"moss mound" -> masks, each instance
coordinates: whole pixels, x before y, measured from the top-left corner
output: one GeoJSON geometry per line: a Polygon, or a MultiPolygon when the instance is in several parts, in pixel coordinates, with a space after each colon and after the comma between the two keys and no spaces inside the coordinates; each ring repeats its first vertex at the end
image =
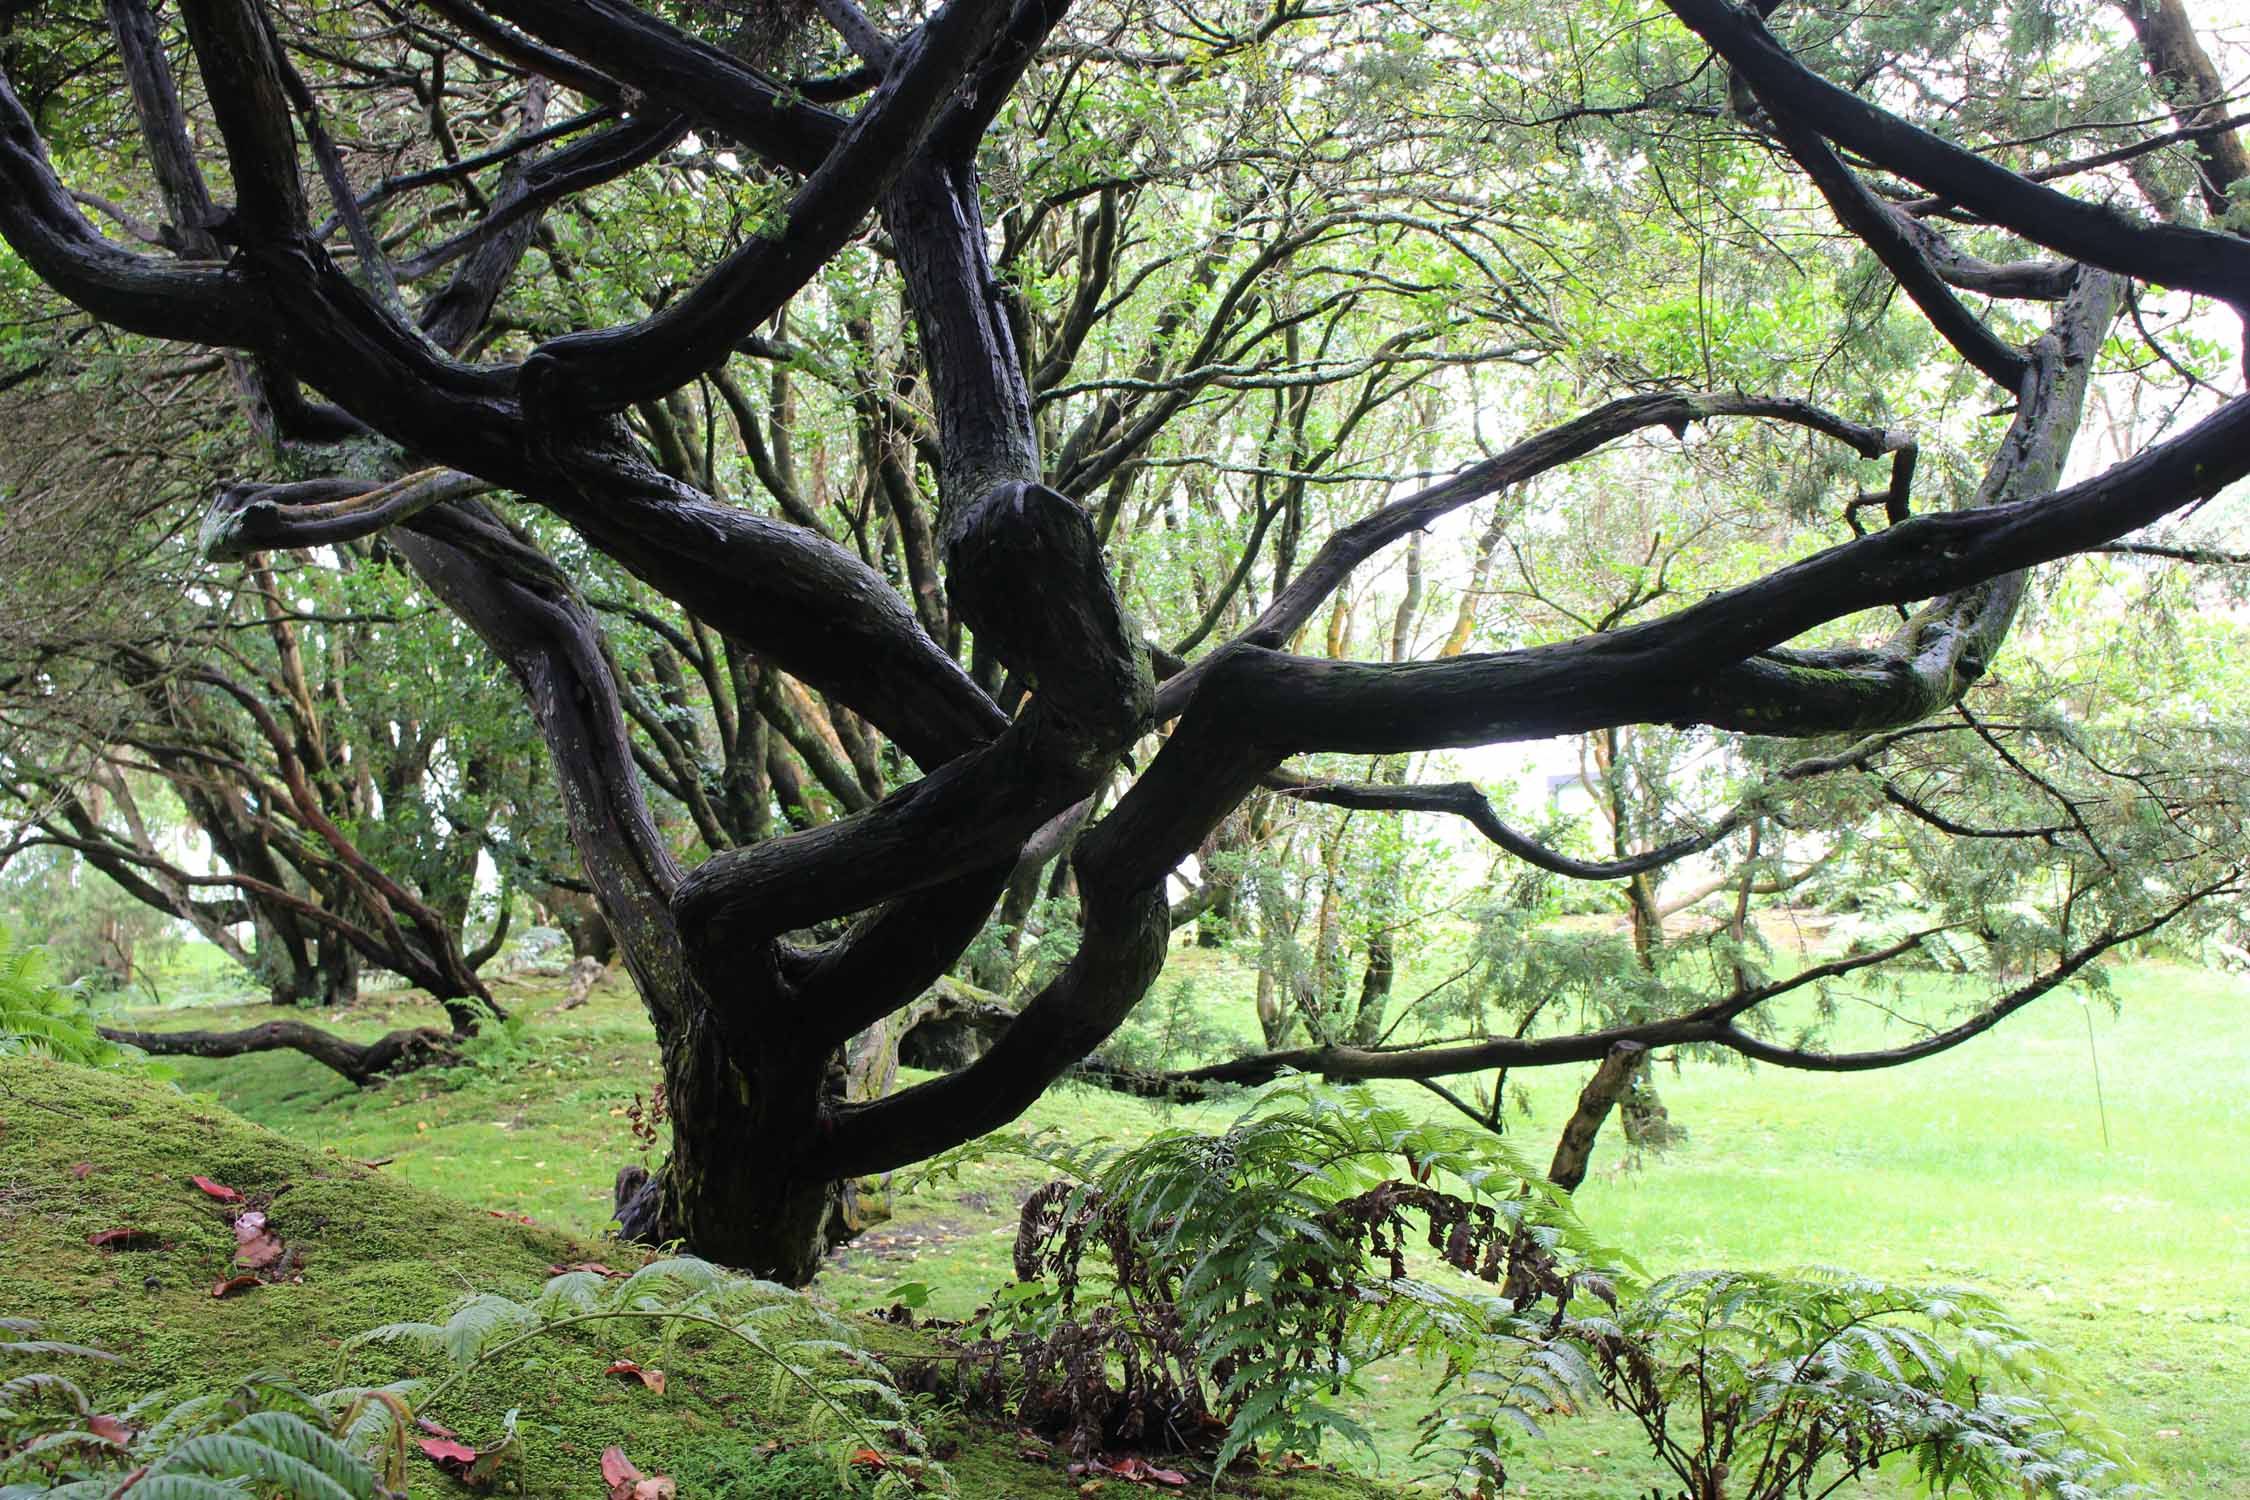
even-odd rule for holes
{"type": "MultiPolygon", "coordinates": [[[[384,1322],[439,1319],[466,1292],[530,1298],[558,1265],[596,1259],[621,1268],[638,1263],[635,1253],[469,1208],[332,1153],[307,1149],[210,1104],[143,1077],[22,1058],[0,1060],[0,1250],[7,1268],[0,1314],[37,1319],[47,1336],[98,1346],[120,1356],[118,1364],[71,1369],[110,1410],[161,1388],[174,1400],[226,1387],[252,1371],[278,1371],[311,1391],[425,1373],[411,1358],[373,1349],[339,1362],[344,1341],[384,1322]],[[226,1207],[190,1181],[198,1174],[265,1203],[271,1231],[300,1258],[296,1279],[216,1298],[212,1289],[233,1274],[236,1243],[226,1207]],[[131,1249],[96,1245],[110,1230],[136,1230],[131,1249]]],[[[432,1414],[472,1443],[496,1439],[513,1409],[523,1446],[522,1494],[600,1500],[599,1453],[618,1444],[645,1473],[672,1475],[683,1500],[820,1500],[863,1493],[863,1480],[840,1467],[796,1392],[731,1349],[610,1326],[600,1336],[541,1339],[496,1360],[432,1414]],[[617,1357],[667,1370],[663,1395],[606,1373],[617,1357]]],[[[1082,1489],[1058,1464],[1026,1461],[1013,1431],[938,1413],[925,1419],[964,1495],[976,1500],[1060,1500],[1082,1489]]],[[[1295,1474],[1221,1491],[1326,1500],[1394,1494],[1337,1475],[1295,1474]]],[[[474,1493],[430,1465],[417,1463],[410,1494],[450,1499],[474,1493]]],[[[1143,1487],[1101,1485],[1116,1500],[1143,1487]]]]}

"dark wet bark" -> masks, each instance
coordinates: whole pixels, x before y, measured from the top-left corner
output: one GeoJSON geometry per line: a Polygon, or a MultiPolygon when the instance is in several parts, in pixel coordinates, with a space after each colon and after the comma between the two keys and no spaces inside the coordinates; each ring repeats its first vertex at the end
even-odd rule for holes
{"type": "Polygon", "coordinates": [[[1633,1079],[1645,1065],[1648,1050],[1638,1043],[1620,1042],[1612,1048],[1582,1091],[1559,1139],[1548,1174],[1550,1183],[1574,1192],[1585,1180],[1597,1137],[1608,1116],[1629,1091],[1633,1079]]]}
{"type": "Polygon", "coordinates": [[[195,1031],[149,1032],[101,1027],[105,1038],[141,1049],[153,1055],[229,1058],[281,1050],[299,1052],[364,1088],[386,1077],[425,1066],[457,1060],[451,1045],[460,1038],[430,1029],[396,1030],[367,1043],[358,1043],[306,1023],[292,1020],[275,1020],[233,1032],[195,1031]]]}

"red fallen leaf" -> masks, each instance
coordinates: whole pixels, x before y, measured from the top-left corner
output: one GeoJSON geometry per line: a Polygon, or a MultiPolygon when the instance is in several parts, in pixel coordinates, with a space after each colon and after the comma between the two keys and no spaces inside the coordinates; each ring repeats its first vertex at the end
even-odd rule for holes
{"type": "Polygon", "coordinates": [[[221,1202],[236,1203],[244,1201],[244,1195],[236,1189],[201,1175],[192,1175],[190,1182],[208,1196],[221,1202]]]}
{"type": "MultiPolygon", "coordinates": [[[[1083,1466],[1085,1472],[1122,1479],[1129,1483],[1142,1484],[1152,1483],[1173,1486],[1187,1485],[1187,1476],[1179,1471],[1159,1468],[1138,1457],[1125,1457],[1109,1463],[1097,1458],[1083,1466]]],[[[1079,1472],[1079,1466],[1073,1466],[1073,1472],[1079,1472]]]]}
{"type": "Polygon", "coordinates": [[[850,1461],[852,1466],[878,1469],[889,1468],[889,1460],[881,1453],[874,1449],[862,1447],[853,1452],[850,1461]]]}
{"type": "Polygon", "coordinates": [[[676,1483],[667,1476],[644,1476],[625,1456],[621,1448],[613,1446],[604,1450],[601,1457],[601,1473],[608,1490],[609,1500],[676,1500],[676,1483]]]}
{"type": "Polygon", "coordinates": [[[266,1216],[260,1212],[252,1211],[238,1216],[233,1225],[238,1244],[235,1260],[237,1265],[254,1270],[270,1267],[281,1258],[285,1249],[281,1241],[268,1230],[266,1216]]]}
{"type": "Polygon", "coordinates": [[[571,1272],[585,1272],[595,1274],[606,1279],[622,1279],[626,1273],[611,1268],[600,1262],[583,1261],[564,1264],[550,1265],[548,1269],[550,1275],[560,1275],[571,1272]]]}
{"type": "Polygon", "coordinates": [[[518,1213],[512,1214],[495,1210],[485,1210],[488,1216],[529,1226],[534,1225],[534,1221],[530,1216],[518,1213]]]}
{"type": "Polygon", "coordinates": [[[93,1415],[86,1420],[85,1429],[97,1437],[122,1447],[129,1443],[133,1430],[118,1417],[107,1415],[93,1415]]]}
{"type": "Polygon", "coordinates": [[[460,1442],[443,1438],[425,1438],[417,1440],[418,1448],[438,1467],[458,1477],[464,1477],[477,1458],[477,1450],[460,1442]]]}
{"type": "Polygon", "coordinates": [[[211,1295],[216,1299],[223,1299],[237,1292],[256,1288],[262,1284],[257,1276],[250,1274],[240,1274],[221,1281],[214,1285],[211,1295]]]}
{"type": "Polygon", "coordinates": [[[621,1359],[610,1364],[606,1373],[640,1381],[645,1387],[660,1395],[665,1394],[667,1379],[664,1370],[645,1368],[633,1360],[621,1359]]]}
{"type": "Polygon", "coordinates": [[[73,1179],[83,1181],[94,1169],[93,1163],[86,1161],[81,1161],[70,1169],[73,1179]]]}
{"type": "Polygon", "coordinates": [[[415,1420],[416,1427],[437,1437],[452,1438],[458,1436],[454,1431],[427,1417],[417,1416],[415,1420]]]}
{"type": "Polygon", "coordinates": [[[127,1227],[104,1230],[89,1236],[89,1242],[94,1248],[120,1251],[157,1249],[161,1244],[160,1237],[153,1231],[127,1227]]]}

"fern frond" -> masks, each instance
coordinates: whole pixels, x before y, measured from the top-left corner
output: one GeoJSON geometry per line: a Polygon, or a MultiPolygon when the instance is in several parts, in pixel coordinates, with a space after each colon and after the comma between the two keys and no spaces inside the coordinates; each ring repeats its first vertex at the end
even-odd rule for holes
{"type": "Polygon", "coordinates": [[[334,1438],[292,1413],[262,1412],[251,1414],[224,1431],[188,1438],[151,1466],[149,1478],[175,1474],[220,1478],[245,1477],[276,1488],[287,1500],[377,1500],[373,1470],[345,1450],[334,1438]]]}

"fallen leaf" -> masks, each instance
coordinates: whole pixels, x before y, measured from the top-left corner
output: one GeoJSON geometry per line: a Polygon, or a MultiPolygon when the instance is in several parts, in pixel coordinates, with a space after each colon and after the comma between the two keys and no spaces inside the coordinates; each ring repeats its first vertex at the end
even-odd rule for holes
{"type": "Polygon", "coordinates": [[[889,1467],[889,1461],[881,1452],[870,1448],[862,1447],[853,1452],[850,1460],[851,1466],[881,1469],[889,1467]]]}
{"type": "Polygon", "coordinates": [[[477,1450],[469,1446],[449,1438],[425,1438],[417,1440],[418,1447],[430,1460],[449,1473],[464,1475],[477,1458],[477,1450]]]}
{"type": "Polygon", "coordinates": [[[244,1195],[236,1189],[201,1175],[192,1175],[190,1181],[206,1195],[221,1202],[236,1203],[244,1201],[244,1195]]]}
{"type": "Polygon", "coordinates": [[[676,1500],[677,1484],[668,1476],[644,1476],[625,1456],[621,1448],[613,1446],[604,1450],[601,1456],[601,1473],[608,1490],[609,1500],[676,1500]]]}
{"type": "Polygon", "coordinates": [[[162,1243],[156,1232],[135,1228],[115,1228],[98,1232],[89,1237],[89,1243],[95,1248],[117,1251],[158,1249],[162,1243]]]}
{"type": "Polygon", "coordinates": [[[621,1359],[612,1363],[608,1368],[607,1373],[631,1379],[637,1379],[647,1388],[659,1395],[665,1394],[667,1378],[663,1370],[646,1368],[631,1360],[621,1359]]]}
{"type": "Polygon", "coordinates": [[[449,1436],[417,1439],[418,1448],[440,1469],[471,1487],[480,1488],[492,1485],[503,1468],[520,1462],[520,1447],[513,1435],[494,1447],[482,1451],[454,1440],[449,1436]]]}
{"type": "Polygon", "coordinates": [[[211,1294],[214,1299],[223,1299],[237,1292],[255,1288],[261,1284],[257,1276],[250,1274],[241,1274],[223,1280],[214,1285],[211,1294]]]}
{"type": "Polygon", "coordinates": [[[626,1273],[615,1270],[600,1262],[583,1261],[562,1265],[550,1265],[548,1269],[550,1275],[560,1275],[572,1272],[585,1272],[595,1274],[606,1279],[621,1279],[626,1273]]]}
{"type": "Polygon", "coordinates": [[[93,1163],[86,1161],[81,1161],[70,1168],[72,1177],[77,1180],[83,1180],[94,1170],[93,1163]]]}
{"type": "Polygon", "coordinates": [[[1111,1474],[1133,1483],[1153,1483],[1174,1486],[1185,1486],[1188,1481],[1186,1475],[1178,1471],[1158,1468],[1137,1457],[1127,1457],[1108,1465],[1097,1460],[1091,1467],[1095,1472],[1111,1474]]]}
{"type": "Polygon", "coordinates": [[[1098,1457],[1083,1463],[1074,1462],[1067,1468],[1071,1475],[1092,1475],[1117,1478],[1133,1484],[1160,1484],[1170,1486],[1186,1486],[1189,1478],[1180,1471],[1158,1468],[1137,1457],[1128,1457],[1109,1462],[1098,1457]]]}
{"type": "Polygon", "coordinates": [[[604,1449],[600,1461],[600,1470],[611,1500],[629,1500],[633,1486],[641,1477],[639,1471],[625,1456],[621,1447],[612,1446],[604,1449]]]}
{"type": "Polygon", "coordinates": [[[285,1250],[283,1243],[267,1229],[267,1221],[264,1213],[252,1211],[241,1215],[233,1222],[238,1244],[235,1260],[237,1265],[253,1270],[270,1267],[281,1258],[285,1250]]]}
{"type": "Polygon", "coordinates": [[[122,1447],[128,1444],[132,1435],[132,1429],[120,1418],[108,1415],[93,1415],[86,1420],[84,1429],[97,1437],[122,1447]]]}
{"type": "Polygon", "coordinates": [[[414,1424],[422,1430],[438,1437],[451,1438],[458,1436],[453,1430],[427,1417],[417,1416],[414,1424]]]}

